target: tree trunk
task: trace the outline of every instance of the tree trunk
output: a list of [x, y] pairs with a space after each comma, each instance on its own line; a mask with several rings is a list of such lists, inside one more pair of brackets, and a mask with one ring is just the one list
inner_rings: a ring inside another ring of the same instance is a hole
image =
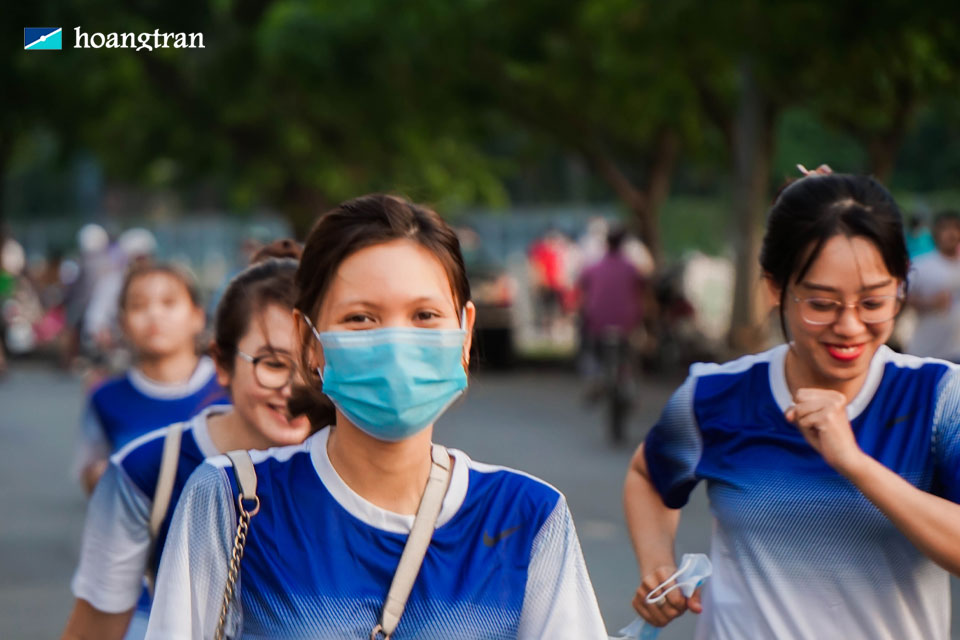
[[895, 142], [885, 138], [871, 141], [868, 145], [869, 169], [870, 174], [882, 183], [886, 184], [892, 175], [896, 157], [899, 146], [899, 141]]
[[280, 209], [291, 224], [296, 238], [304, 239], [319, 216], [324, 213], [332, 207], [329, 198], [316, 187], [289, 180], [280, 191], [277, 197], [277, 201]]
[[[660, 222], [660, 209], [669, 194], [671, 183], [680, 149], [680, 138], [674, 130], [665, 127], [658, 133], [655, 146], [654, 156], [651, 164], [647, 193], [647, 199], [645, 215], [639, 222], [647, 224], [645, 228], [641, 226], [641, 233], [647, 243], [656, 265], [661, 265], [663, 259], [662, 240]], [[646, 238], [656, 239], [648, 242]]]
[[613, 159], [605, 153], [595, 150], [585, 151], [586, 160], [593, 170], [614, 192], [630, 211], [637, 230], [652, 253], [654, 246], [659, 246], [659, 238], [646, 235], [651, 229], [648, 219], [648, 197], [646, 193], [635, 185], [623, 172]]
[[735, 122], [733, 156], [735, 169], [734, 192], [736, 275], [733, 310], [729, 338], [730, 347], [739, 352], [749, 352], [758, 350], [765, 342], [766, 332], [762, 322], [760, 270], [758, 260], [767, 201], [767, 196], [773, 147], [773, 131], [775, 109], [757, 86], [751, 63], [747, 61], [741, 67], [740, 100]]
[[610, 187], [631, 212], [632, 225], [651, 253], [655, 265], [661, 266], [663, 258], [662, 241], [659, 220], [659, 210], [668, 195], [680, 148], [679, 136], [672, 129], [664, 128], [658, 133], [653, 151], [648, 184], [645, 190], [637, 187], [610, 156], [594, 148], [583, 152], [588, 163], [596, 174]]

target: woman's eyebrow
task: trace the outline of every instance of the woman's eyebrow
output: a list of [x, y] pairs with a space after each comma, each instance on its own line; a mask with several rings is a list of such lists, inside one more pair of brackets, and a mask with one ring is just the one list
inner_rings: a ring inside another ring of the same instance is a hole
[[338, 302], [334, 305], [333, 309], [335, 312], [340, 311], [346, 308], [357, 307], [362, 307], [372, 309], [378, 309], [379, 305], [371, 301], [360, 298], [354, 298]]
[[[359, 307], [375, 310], [381, 310], [385, 306], [372, 301], [360, 298], [356, 298], [339, 302], [332, 308], [335, 313], [343, 311], [347, 309]], [[432, 304], [437, 305], [443, 304], [447, 301], [443, 297], [434, 295], [423, 295], [401, 302], [406, 305]]]
[[269, 344], [266, 344], [259, 347], [255, 352], [256, 353], [266, 352], [268, 354], [278, 354], [291, 355], [290, 351], [284, 348], [280, 347], [276, 347]]
[[[809, 289], [833, 293], [839, 293], [839, 289], [830, 286], [807, 281], [803, 281], [799, 285]], [[893, 279], [888, 279], [881, 282], [862, 286], [860, 291], [865, 291], [872, 290], [888, 286], [893, 283]]]

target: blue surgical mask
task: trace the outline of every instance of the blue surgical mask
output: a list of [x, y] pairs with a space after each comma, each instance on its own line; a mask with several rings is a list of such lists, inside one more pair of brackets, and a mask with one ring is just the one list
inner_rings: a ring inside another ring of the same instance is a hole
[[467, 388], [467, 377], [462, 364], [463, 349], [466, 333], [463, 329], [388, 328], [356, 331], [319, 332], [310, 324], [311, 328], [323, 347], [325, 365], [320, 373], [324, 392], [345, 417], [362, 430], [375, 438], [386, 441], [399, 441], [416, 434], [434, 422]]

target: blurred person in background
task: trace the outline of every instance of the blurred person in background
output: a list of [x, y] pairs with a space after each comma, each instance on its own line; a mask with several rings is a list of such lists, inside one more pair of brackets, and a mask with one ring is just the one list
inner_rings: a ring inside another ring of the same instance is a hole
[[110, 241], [109, 236], [105, 229], [99, 225], [92, 223], [82, 226], [77, 235], [77, 242], [79, 250], [79, 257], [77, 263], [77, 272], [67, 290], [65, 302], [66, 318], [66, 336], [63, 359], [69, 366], [73, 366], [81, 350], [81, 341], [86, 333], [84, 329], [84, 316], [96, 283], [102, 275], [106, 273], [109, 267], [108, 249]]
[[[226, 288], [216, 313], [214, 339], [211, 346], [218, 382], [227, 389], [233, 406], [213, 406], [180, 424], [154, 430], [130, 443], [110, 459], [108, 470], [96, 488], [87, 513], [79, 565], [72, 583], [75, 605], [63, 635], [64, 640], [137, 640], [144, 636], [151, 598], [143, 589], [144, 575], [156, 575], [174, 508], [190, 474], [207, 457], [238, 449], [262, 449], [301, 442], [311, 430], [306, 418], [291, 419], [286, 407], [294, 377], [295, 328], [292, 312], [296, 298], [295, 275], [300, 247], [287, 239], [265, 247], [253, 259], [253, 264], [236, 276]], [[167, 446], [176, 453], [174, 465], [163, 466]]]
[[90, 494], [106, 468], [108, 458], [134, 439], [157, 428], [187, 419], [211, 403], [224, 402], [226, 397], [216, 378], [214, 363], [209, 357], [198, 355], [198, 338], [205, 327], [205, 316], [195, 281], [186, 271], [170, 265], [145, 263], [133, 266], [127, 273], [119, 291], [119, 323], [134, 356], [134, 364], [126, 373], [102, 383], [91, 392], [83, 419], [76, 460], [76, 468], [85, 490]]
[[107, 269], [101, 272], [93, 285], [88, 303], [84, 312], [83, 326], [85, 341], [95, 358], [105, 357], [108, 370], [112, 367], [115, 372], [125, 355], [118, 351], [121, 329], [118, 323], [119, 302], [125, 276], [128, 270], [149, 262], [156, 252], [157, 246], [155, 238], [150, 231], [140, 228], [133, 228], [125, 231], [117, 238], [116, 249]]
[[2, 342], [6, 352], [13, 354], [28, 354], [38, 345], [35, 326], [43, 317], [43, 310], [28, 269], [26, 254], [21, 244], [9, 236], [0, 247], [0, 307], [3, 329]]
[[17, 281], [17, 269], [22, 267], [22, 248], [12, 238], [0, 236], [0, 378], [7, 372], [6, 346], [8, 325], [7, 318], [8, 312], [7, 301], [13, 297], [16, 291]]
[[583, 232], [578, 239], [579, 251], [581, 258], [581, 271], [600, 261], [607, 253], [607, 239], [610, 231], [608, 222], [604, 217], [596, 216], [589, 219]]
[[[630, 463], [624, 487], [624, 506], [641, 578], [632, 603], [644, 620], [661, 627], [688, 609], [701, 614], [696, 637], [716, 640], [845, 638], [949, 640], [950, 631], [949, 573], [960, 574], [960, 370], [945, 361], [901, 355], [885, 346], [902, 303], [909, 264], [899, 209], [888, 191], [871, 177], [833, 174], [824, 166], [787, 186], [776, 199], [769, 214], [759, 262], [772, 299], [777, 301], [786, 344], [723, 364], [695, 364]], [[700, 480], [705, 480], [714, 522], [710, 554], [713, 565], [712, 579], [689, 599], [673, 589], [660, 604], [646, 603], [648, 593], [676, 572], [675, 543], [681, 509]]]
[[[388, 638], [399, 620], [398, 638], [607, 638], [565, 498], [554, 488], [523, 473], [472, 461], [465, 453], [432, 444], [435, 422], [466, 389], [471, 337], [476, 315], [456, 235], [435, 212], [396, 197], [374, 194], [346, 201], [320, 218], [307, 239], [298, 275], [299, 361], [305, 380], [294, 392], [290, 409], [307, 414], [318, 432], [301, 445], [253, 453], [252, 473], [258, 478], [258, 509], [244, 538], [245, 548], [236, 545], [238, 495], [228, 457], [217, 457], [200, 466], [189, 481], [175, 513], [160, 568], [147, 638], [209, 639], [220, 626], [225, 637], [302, 638]], [[381, 610], [390, 583], [412, 587], [391, 590], [390, 605]], [[238, 580], [230, 549], [242, 555]]]
[[908, 252], [912, 261], [913, 260], [936, 250], [936, 245], [932, 234], [924, 218], [919, 215], [915, 214], [908, 219], [906, 231], [906, 240]]
[[624, 229], [616, 228], [609, 231], [607, 238], [607, 248], [604, 257], [584, 270], [578, 281], [580, 296], [584, 346], [581, 365], [588, 382], [588, 398], [593, 399], [602, 391], [601, 362], [605, 339], [610, 335], [618, 342], [618, 348], [629, 350], [630, 341], [636, 331], [641, 328], [644, 315], [644, 303], [647, 292], [646, 281], [635, 265], [622, 252], [624, 241], [627, 235]]
[[545, 235], [534, 242], [529, 248], [529, 260], [534, 288], [538, 323], [542, 331], [548, 336], [552, 336], [557, 321], [562, 311], [562, 305], [565, 286], [565, 272], [562, 249], [563, 237], [559, 231], [551, 229]]
[[960, 213], [946, 210], [935, 217], [933, 225], [933, 234], [936, 250], [918, 258], [914, 264], [909, 280], [909, 304], [916, 311], [917, 317], [913, 333], [905, 351], [914, 355], [938, 357], [960, 363], [960, 252]]

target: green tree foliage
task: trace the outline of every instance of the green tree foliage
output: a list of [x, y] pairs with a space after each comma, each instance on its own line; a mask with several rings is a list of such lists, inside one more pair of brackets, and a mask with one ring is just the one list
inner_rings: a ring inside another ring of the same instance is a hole
[[[536, 147], [554, 158], [575, 154], [631, 213], [637, 229], [659, 255], [659, 209], [670, 190], [677, 162], [704, 167], [732, 188], [715, 190], [731, 194], [731, 241], [738, 254], [735, 335], [756, 335], [757, 251], [771, 188], [793, 173], [792, 162], [861, 164], [887, 178], [905, 139], [903, 184], [929, 185], [933, 174], [916, 169], [918, 159], [946, 180], [955, 173], [956, 153], [928, 146], [958, 135], [956, 90], [960, 35], [955, 7], [941, 0], [916, 4], [907, 11], [892, 1], [731, 0], [727, 2], [628, 0], [424, 0], [335, 2], [331, 0], [202, 0], [192, 3], [101, 0], [79, 0], [37, 6], [13, 3], [5, 16], [12, 25], [63, 24], [65, 50], [55, 55], [19, 51], [0, 71], [6, 98], [0, 105], [0, 174], [24, 136], [53, 135], [64, 158], [80, 148], [93, 151], [109, 180], [183, 192], [201, 184], [240, 208], [267, 204], [285, 211], [301, 228], [330, 203], [370, 190], [398, 191], [445, 208], [507, 202], [507, 182], [518, 173], [521, 153]], [[203, 32], [205, 50], [71, 50], [75, 25], [89, 32]], [[818, 152], [814, 139], [832, 148]]]

